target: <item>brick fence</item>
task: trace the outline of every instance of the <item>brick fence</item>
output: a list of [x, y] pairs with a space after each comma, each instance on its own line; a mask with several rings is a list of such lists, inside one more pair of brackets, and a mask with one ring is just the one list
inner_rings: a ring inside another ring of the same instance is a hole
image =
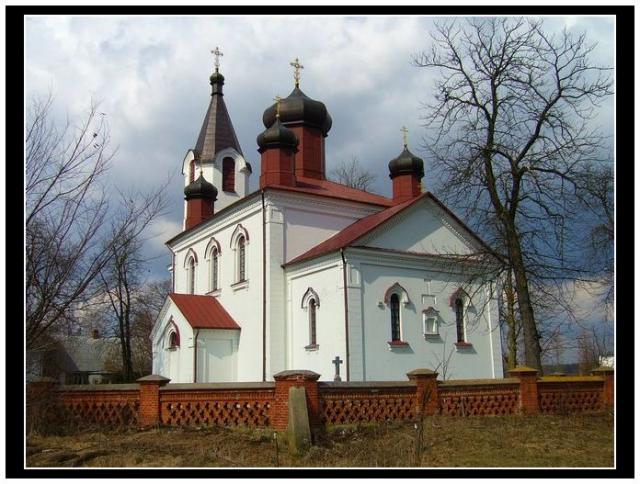
[[304, 370], [288, 370], [276, 374], [273, 382], [242, 383], [170, 384], [168, 378], [152, 375], [139, 379], [137, 384], [111, 385], [78, 385], [54, 386], [51, 382], [29, 384], [27, 393], [30, 412], [39, 412], [43, 407], [35, 402], [36, 396], [49, 395], [58, 417], [69, 422], [101, 424], [109, 426], [131, 426], [144, 427], [156, 425], [187, 426], [210, 425], [264, 427], [285, 430], [288, 422], [288, 395], [290, 386], [305, 387], [309, 419], [312, 427], [363, 422], [399, 420], [415, 420], [425, 415], [466, 416], [487, 416], [513, 414], [598, 413], [613, 405], [613, 368], [597, 368], [590, 377], [538, 377], [535, 369], [520, 367], [510, 371], [509, 378], [499, 379], [437, 381], [437, 373], [422, 368], [408, 373], [408, 381], [386, 382], [318, 382], [319, 374]]

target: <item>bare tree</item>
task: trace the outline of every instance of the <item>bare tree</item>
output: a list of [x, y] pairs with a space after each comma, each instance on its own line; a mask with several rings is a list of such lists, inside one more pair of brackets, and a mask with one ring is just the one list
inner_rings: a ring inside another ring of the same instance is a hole
[[532, 281], [556, 280], [575, 276], [568, 250], [573, 243], [566, 223], [574, 208], [572, 200], [579, 188], [573, 175], [580, 167], [598, 161], [603, 138], [589, 123], [600, 100], [611, 93], [611, 81], [605, 68], [591, 65], [588, 57], [594, 47], [587, 44], [584, 34], [576, 36], [565, 30], [558, 36], [544, 32], [542, 21], [529, 19], [483, 19], [453, 20], [437, 26], [431, 51], [415, 57], [416, 66], [437, 69], [441, 75], [436, 83], [435, 102], [426, 106], [425, 127], [434, 130], [434, 136], [426, 145], [439, 169], [444, 199], [455, 206], [464, 207], [469, 215], [496, 227], [500, 242], [497, 249], [503, 251], [512, 273], [522, 329], [526, 364], [542, 371], [539, 327], [536, 323], [531, 292]]
[[[108, 296], [112, 314], [115, 320], [116, 334], [120, 341], [123, 379], [128, 382], [134, 378], [134, 333], [133, 327], [135, 322], [136, 308], [142, 288], [144, 271], [151, 257], [145, 255], [143, 248], [144, 241], [143, 234], [149, 226], [166, 209], [166, 199], [165, 194], [168, 182], [156, 190], [147, 194], [137, 193], [121, 193], [121, 209], [113, 219], [111, 231], [112, 237], [120, 237], [120, 243], [111, 245], [111, 260], [101, 272], [100, 277], [105, 291]], [[126, 225], [126, 231], [121, 229]]]
[[25, 219], [26, 249], [26, 344], [28, 350], [36, 349], [46, 333], [71, 316], [74, 305], [89, 298], [94, 280], [110, 259], [110, 248], [103, 243], [101, 232], [108, 210], [107, 201], [99, 181], [107, 169], [113, 153], [108, 150], [109, 134], [103, 117], [98, 114], [96, 106], [92, 104], [80, 125], [74, 126], [68, 122], [59, 130], [52, 118], [52, 97], [45, 100], [34, 100], [27, 113], [25, 182], [26, 194]]
[[371, 191], [372, 186], [376, 179], [376, 175], [362, 167], [359, 160], [356, 156], [352, 156], [351, 160], [342, 160], [336, 168], [330, 172], [329, 178], [332, 180], [345, 185], [349, 187], [359, 189], [365, 191]]

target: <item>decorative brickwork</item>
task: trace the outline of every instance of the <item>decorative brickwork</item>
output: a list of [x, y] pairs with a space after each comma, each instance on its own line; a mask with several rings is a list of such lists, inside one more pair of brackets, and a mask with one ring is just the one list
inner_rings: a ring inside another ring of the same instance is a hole
[[484, 382], [466, 383], [462, 381], [441, 383], [439, 388], [440, 396], [440, 414], [447, 416], [490, 416], [514, 414], [519, 413], [519, 381], [510, 379], [505, 382], [495, 380]]
[[27, 389], [28, 422], [57, 421], [99, 424], [111, 427], [126, 426], [146, 427], [156, 425], [189, 426], [214, 425], [227, 426], [270, 427], [280, 431], [287, 429], [289, 413], [289, 388], [304, 387], [310, 426], [414, 420], [426, 415], [438, 414], [457, 417], [517, 414], [599, 413], [614, 404], [614, 374], [611, 368], [601, 368], [594, 372], [597, 376], [575, 377], [538, 377], [535, 369], [520, 367], [511, 371], [512, 378], [479, 380], [438, 381], [436, 372], [425, 369], [413, 370], [407, 374], [410, 381], [399, 382], [318, 382], [319, 374], [304, 370], [287, 370], [274, 375], [275, 382], [188, 384], [167, 384], [168, 379], [158, 375], [150, 375], [138, 380], [138, 384], [58, 386], [55, 382], [30, 383]]
[[[111, 427], [116, 426], [134, 426], [138, 424], [138, 418], [140, 402], [137, 388], [129, 390], [97, 390], [91, 391], [66, 389], [60, 392], [58, 402], [61, 413], [66, 420], [81, 423], [88, 423], [102, 425]], [[129, 387], [137, 387], [137, 385], [125, 385]], [[108, 385], [111, 386], [126, 386], [124, 385]]]
[[367, 387], [353, 384], [325, 384], [320, 387], [320, 421], [324, 424], [346, 424], [364, 422], [399, 420], [413, 420], [416, 415], [416, 387], [412, 385], [400, 386], [378, 386], [374, 383], [369, 383]]
[[596, 377], [591, 381], [585, 377], [580, 381], [545, 381], [542, 379], [539, 383], [539, 405], [540, 413], [547, 414], [586, 413], [593, 413], [602, 411], [604, 409], [603, 388], [602, 380]]
[[233, 426], [267, 427], [271, 425], [271, 414], [274, 394], [273, 390], [259, 391], [248, 389], [244, 391], [195, 391], [173, 390], [170, 386], [160, 392], [161, 413], [160, 418], [162, 424], [176, 426], [212, 425]]

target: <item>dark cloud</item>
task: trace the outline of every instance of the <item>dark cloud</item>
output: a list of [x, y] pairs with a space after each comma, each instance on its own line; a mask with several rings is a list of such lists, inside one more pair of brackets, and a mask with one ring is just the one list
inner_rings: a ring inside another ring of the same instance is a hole
[[[286, 96], [294, 86], [289, 61], [298, 56], [304, 66], [301, 87], [311, 97], [324, 101], [335, 121], [327, 139], [327, 169], [356, 155], [367, 168], [379, 175], [374, 189], [387, 196], [391, 193], [386, 164], [402, 150], [400, 126], [408, 126], [411, 149], [419, 155], [422, 136], [420, 103], [430, 99], [431, 73], [411, 65], [412, 55], [429, 47], [428, 33], [434, 19], [425, 17], [270, 17], [267, 22], [261, 17], [40, 17], [27, 18], [25, 42], [26, 50], [25, 76], [27, 96], [51, 90], [55, 95], [58, 115], [81, 116], [92, 98], [101, 100], [101, 111], [107, 112], [114, 146], [119, 148], [110, 177], [114, 186], [145, 189], [160, 185], [170, 173], [174, 175], [170, 194], [171, 212], [158, 226], [170, 231], [181, 227], [183, 213], [181, 163], [186, 150], [194, 146], [209, 101], [210, 89], [208, 79], [214, 62], [209, 51], [219, 45], [224, 53], [220, 67], [226, 78], [225, 99], [245, 155], [255, 168], [250, 188], [258, 188], [259, 160], [255, 138], [262, 129], [262, 113], [276, 94]], [[613, 20], [594, 17], [549, 18], [549, 29], [567, 28], [587, 31], [591, 39], [600, 43], [594, 54], [598, 62], [613, 64]], [[604, 126], [612, 126], [613, 100], [605, 105], [600, 120]], [[154, 266], [154, 275], [165, 275], [168, 255]], [[163, 250], [158, 237], [152, 245], [154, 250]], [[426, 160], [427, 184], [430, 179], [428, 158]], [[165, 233], [165, 240], [175, 234]]]

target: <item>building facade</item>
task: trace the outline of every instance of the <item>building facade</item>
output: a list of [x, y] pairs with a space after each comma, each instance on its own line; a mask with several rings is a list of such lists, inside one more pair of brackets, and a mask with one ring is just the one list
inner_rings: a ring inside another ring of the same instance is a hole
[[261, 162], [259, 191], [247, 193], [252, 167], [244, 158], [223, 99], [224, 78], [217, 70], [211, 77], [212, 97], [196, 146], [188, 151], [183, 163], [185, 202], [184, 230], [166, 243], [172, 254], [173, 289], [158, 317], [152, 333], [153, 371], [176, 382], [271, 381], [275, 373], [288, 369], [314, 370], [325, 380], [362, 381], [404, 379], [407, 371], [421, 367], [436, 369], [444, 378], [490, 378], [503, 376], [494, 273], [497, 266], [490, 249], [432, 194], [422, 189], [424, 162], [405, 147], [388, 165], [394, 197], [387, 198], [326, 180], [325, 170], [325, 142], [333, 122], [324, 104], [303, 94], [298, 78], [291, 94], [263, 111], [264, 130], [257, 139]]

